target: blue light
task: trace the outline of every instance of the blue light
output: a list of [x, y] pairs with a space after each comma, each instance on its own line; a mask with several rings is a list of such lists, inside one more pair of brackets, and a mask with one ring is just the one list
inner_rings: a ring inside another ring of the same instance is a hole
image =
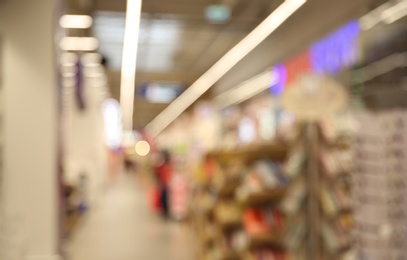
[[315, 72], [322, 73], [334, 74], [344, 68], [348, 67], [356, 62], [358, 57], [358, 38], [360, 31], [360, 26], [357, 20], [352, 20], [338, 30], [312, 45], [310, 49], [311, 64]]

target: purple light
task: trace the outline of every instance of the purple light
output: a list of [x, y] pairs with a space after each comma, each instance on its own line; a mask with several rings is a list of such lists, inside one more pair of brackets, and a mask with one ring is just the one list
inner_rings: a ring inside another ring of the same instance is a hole
[[287, 78], [287, 72], [286, 68], [284, 64], [278, 64], [272, 69], [273, 73], [272, 72], [273, 75], [271, 81], [270, 91], [272, 95], [279, 96], [284, 90]]
[[322, 73], [334, 74], [343, 68], [345, 68], [355, 63], [358, 57], [358, 48], [357, 44], [360, 28], [358, 21], [352, 20], [342, 27], [321, 40], [312, 45], [310, 49], [311, 63], [315, 72]]

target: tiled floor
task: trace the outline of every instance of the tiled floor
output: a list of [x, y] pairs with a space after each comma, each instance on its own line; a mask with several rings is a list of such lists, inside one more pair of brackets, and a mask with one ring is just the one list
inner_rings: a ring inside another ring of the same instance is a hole
[[126, 176], [121, 176], [108, 190], [105, 197], [97, 207], [92, 210], [78, 231], [73, 237], [68, 250], [68, 260], [193, 260], [192, 247], [190, 235], [186, 227], [176, 222], [168, 221], [163, 220], [151, 212], [148, 206], [148, 201], [144, 188], [136, 181], [134, 177]]

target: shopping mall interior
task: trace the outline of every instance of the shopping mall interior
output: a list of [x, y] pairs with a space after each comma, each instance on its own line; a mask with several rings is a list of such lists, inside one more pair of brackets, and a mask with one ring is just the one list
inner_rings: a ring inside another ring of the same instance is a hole
[[403, 260], [407, 256], [407, 0], [24, 0], [0, 0], [0, 260], [323, 260]]

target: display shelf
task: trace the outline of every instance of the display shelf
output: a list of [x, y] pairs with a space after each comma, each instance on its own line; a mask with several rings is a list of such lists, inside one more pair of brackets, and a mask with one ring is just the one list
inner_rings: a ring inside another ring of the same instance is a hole
[[228, 252], [224, 254], [221, 258], [221, 260], [238, 260], [240, 259], [239, 254], [238, 254], [235, 252]]
[[270, 205], [275, 204], [282, 200], [287, 192], [287, 187], [277, 187], [272, 189], [261, 191], [262, 192], [253, 193], [244, 198], [239, 198], [239, 202], [245, 207], [253, 207], [265, 205]]
[[220, 229], [223, 233], [228, 233], [232, 231], [236, 230], [242, 227], [242, 221], [240, 220], [234, 220], [232, 221], [217, 221], [217, 223]]
[[279, 249], [285, 249], [284, 245], [282, 241], [282, 232], [278, 232], [276, 233], [265, 235], [259, 235], [249, 236], [248, 239], [248, 249], [253, 249], [261, 247], [269, 247]]
[[199, 233], [199, 237], [201, 237], [203, 242], [205, 246], [209, 246], [213, 244], [215, 242], [216, 238], [216, 234], [213, 232], [208, 232], [208, 230], [204, 229], [206, 230], [201, 230]]
[[221, 186], [218, 191], [218, 196], [223, 198], [226, 197], [234, 196], [235, 191], [238, 187], [240, 184], [240, 180], [230, 180], [232, 181], [228, 181]]
[[[219, 239], [229, 240], [238, 233], [246, 233], [243, 217], [243, 210], [253, 207], [276, 207], [286, 194], [288, 189], [285, 182], [280, 184], [277, 176], [275, 172], [281, 172], [280, 163], [286, 159], [288, 148], [286, 144], [278, 142], [258, 144], [249, 145], [232, 150], [221, 150], [210, 152], [206, 156], [217, 163], [218, 168], [210, 181], [207, 181], [206, 192], [214, 194], [216, 199], [212, 209], [213, 219], [210, 219], [208, 215], [202, 216], [207, 218], [207, 223], [214, 223], [217, 230], [217, 234]], [[275, 233], [262, 236], [247, 237], [248, 243], [244, 249], [249, 251], [263, 247], [279, 250], [283, 249], [283, 243], [280, 235]], [[261, 192], [249, 194], [248, 196], [242, 197], [237, 194], [246, 189], [245, 183], [249, 180], [244, 177], [253, 174], [259, 178], [263, 175], [271, 174]], [[201, 248], [203, 251], [219, 247], [216, 237], [208, 240], [206, 235], [197, 233], [206, 248]], [[220, 259], [245, 259], [238, 248], [231, 248], [229, 254]], [[273, 177], [276, 182], [277, 186], [272, 186]], [[265, 170], [261, 173], [253, 173], [260, 170]]]
[[226, 161], [234, 159], [242, 159], [246, 162], [249, 163], [257, 159], [262, 158], [271, 158], [275, 160], [282, 161], [286, 158], [287, 153], [288, 149], [288, 145], [280, 142], [274, 142], [276, 143], [256, 144], [238, 147], [232, 150], [219, 150], [208, 153], [208, 157], [209, 156], [216, 158], [222, 161]]

